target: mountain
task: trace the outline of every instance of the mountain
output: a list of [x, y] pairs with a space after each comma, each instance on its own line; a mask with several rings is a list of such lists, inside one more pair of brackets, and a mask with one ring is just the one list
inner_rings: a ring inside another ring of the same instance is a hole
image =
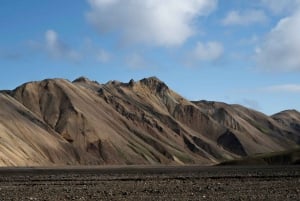
[[127, 83], [113, 81], [103, 84], [81, 77], [72, 82], [62, 79], [47, 79], [42, 81], [25, 83], [13, 90], [0, 91], [0, 166], [41, 166], [64, 165], [98, 165], [129, 164], [213, 164], [226, 160], [230, 160], [260, 153], [266, 153], [286, 150], [300, 145], [300, 113], [296, 111], [286, 111], [270, 116], [261, 113], [238, 105], [229, 105], [224, 103], [203, 101], [192, 102], [187, 100], [169, 88], [166, 84], [155, 77], [146, 78], [139, 81], [131, 80]]

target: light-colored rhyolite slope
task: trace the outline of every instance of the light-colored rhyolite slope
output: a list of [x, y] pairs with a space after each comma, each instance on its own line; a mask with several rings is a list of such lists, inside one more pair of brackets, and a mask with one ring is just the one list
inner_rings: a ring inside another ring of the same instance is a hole
[[228, 159], [232, 159], [258, 153], [263, 153], [284, 150], [295, 146], [300, 142], [299, 135], [300, 114], [296, 111], [286, 111], [270, 117], [258, 112], [236, 105], [229, 105], [222, 103], [202, 101], [196, 102], [190, 102], [174, 92], [164, 83], [153, 76], [136, 82], [131, 80], [127, 83], [121, 83], [117, 81], [111, 81], [105, 84], [100, 84], [82, 77], [72, 82], [62, 79], [49, 79], [38, 82], [27, 83], [11, 91], [0, 92], [0, 166], [67, 165], [144, 164], [211, 164]]

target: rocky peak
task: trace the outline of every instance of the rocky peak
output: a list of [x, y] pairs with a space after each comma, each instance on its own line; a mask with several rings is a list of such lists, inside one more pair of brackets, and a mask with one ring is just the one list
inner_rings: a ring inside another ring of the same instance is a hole
[[285, 110], [280, 112], [273, 115], [271, 116], [275, 117], [277, 116], [290, 115], [288, 116], [292, 115], [296, 115], [300, 116], [300, 114], [297, 110], [293, 109], [291, 110]]
[[135, 83], [136, 82], [132, 79], [128, 82], [128, 86], [133, 87]]
[[82, 76], [76, 79], [71, 83], [76, 84], [91, 90], [94, 91], [98, 91], [101, 86], [101, 84], [100, 84], [96, 81], [92, 81], [89, 79], [85, 77]]
[[98, 82], [94, 81], [92, 81], [86, 77], [82, 76], [80, 77], [79, 77], [72, 82], [75, 83], [93, 83], [100, 84]]
[[165, 92], [169, 89], [167, 85], [156, 77], [148, 77], [150, 78], [145, 78], [141, 80], [140, 79], [140, 83], [146, 86], [151, 90], [157, 93], [161, 94]]
[[116, 80], [111, 80], [109, 81], [104, 85], [109, 86], [120, 86], [122, 83], [120, 81]]

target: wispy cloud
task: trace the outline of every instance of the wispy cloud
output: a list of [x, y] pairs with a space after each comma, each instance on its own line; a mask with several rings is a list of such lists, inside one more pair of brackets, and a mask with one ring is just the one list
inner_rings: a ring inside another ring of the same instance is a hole
[[110, 53], [109, 53], [103, 49], [99, 49], [96, 53], [96, 60], [102, 63], [105, 63], [111, 60], [111, 56], [112, 57]]
[[112, 60], [113, 56], [110, 52], [103, 48], [95, 45], [95, 44], [91, 39], [87, 38], [84, 42], [84, 52], [83, 54], [85, 58], [88, 58], [92, 60], [96, 60], [98, 62], [102, 63], [106, 63]]
[[122, 40], [128, 43], [139, 43], [157, 46], [174, 46], [183, 44], [187, 39], [195, 33], [193, 23], [195, 19], [201, 16], [205, 16], [212, 12], [217, 7], [217, 0], [183, 0], [185, 1], [171, 0], [166, 1], [158, 0], [145, 0], [141, 1], [123, 0], [88, 0], [91, 9], [87, 14], [87, 20], [102, 34], [116, 32], [121, 36]]
[[259, 36], [255, 35], [250, 36], [252, 37], [242, 39], [238, 41], [238, 44], [241, 45], [252, 45], [250, 46], [257, 44], [260, 40]]
[[56, 31], [50, 29], [45, 32], [43, 41], [31, 40], [26, 44], [32, 49], [35, 50], [35, 53], [39, 52], [47, 55], [50, 59], [59, 60], [64, 60], [76, 63], [81, 62], [84, 60], [105, 63], [109, 62], [112, 58], [112, 54], [108, 51], [103, 48], [99, 47], [93, 43], [93, 41], [89, 39], [84, 40], [80, 46], [75, 49], [71, 47], [68, 43], [61, 39]]
[[299, 9], [300, 3], [300, 1], [298, 0], [260, 0], [263, 5], [270, 10], [275, 14], [279, 14], [288, 13], [294, 12], [295, 10]]
[[245, 106], [249, 107], [256, 110], [260, 110], [261, 108], [261, 107], [258, 101], [251, 99], [246, 98], [244, 99], [239, 103]]
[[77, 62], [77, 61], [81, 60], [82, 56], [80, 53], [72, 49], [65, 43], [59, 39], [57, 32], [56, 32], [53, 30], [47, 30], [45, 33], [45, 46], [44, 44], [45, 49], [50, 57], [52, 57], [56, 59], [69, 59], [69, 60]]
[[260, 23], [264, 23], [268, 21], [268, 18], [264, 12], [265, 11], [259, 10], [247, 10], [242, 12], [238, 11], [230, 11], [227, 15], [222, 21], [222, 24], [225, 26], [240, 25], [244, 26], [254, 24]]
[[23, 55], [20, 53], [16, 51], [6, 50], [0, 50], [0, 59], [5, 60], [10, 60], [14, 61], [19, 60], [21, 59]]
[[285, 84], [283, 85], [278, 85], [270, 86], [259, 89], [259, 91], [265, 92], [278, 93], [286, 92], [287, 93], [300, 93], [300, 84]]
[[222, 43], [214, 41], [210, 41], [205, 43], [199, 42], [197, 42], [195, 46], [191, 51], [187, 53], [186, 59], [186, 63], [189, 65], [192, 65], [197, 64], [200, 62], [212, 62], [217, 60], [222, 56], [224, 52], [224, 48], [222, 44]]
[[145, 68], [149, 66], [149, 62], [147, 62], [145, 58], [141, 55], [137, 53], [134, 53], [127, 55], [125, 59], [125, 62], [129, 68], [134, 69], [141, 69]]

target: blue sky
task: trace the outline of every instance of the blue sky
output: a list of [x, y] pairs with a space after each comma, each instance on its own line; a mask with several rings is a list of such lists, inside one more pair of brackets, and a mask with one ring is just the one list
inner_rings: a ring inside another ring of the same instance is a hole
[[213, 100], [241, 104], [268, 114], [272, 114], [285, 109], [300, 109], [300, 0], [164, 0], [75, 0], [29, 0], [23, 1], [1, 0], [0, 5], [0, 89], [12, 89], [25, 82], [57, 77], [72, 80], [80, 76], [85, 76], [103, 83], [112, 80], [128, 81], [132, 78], [136, 80], [151, 76], [156, 76], [168, 84], [171, 88], [190, 100]]

